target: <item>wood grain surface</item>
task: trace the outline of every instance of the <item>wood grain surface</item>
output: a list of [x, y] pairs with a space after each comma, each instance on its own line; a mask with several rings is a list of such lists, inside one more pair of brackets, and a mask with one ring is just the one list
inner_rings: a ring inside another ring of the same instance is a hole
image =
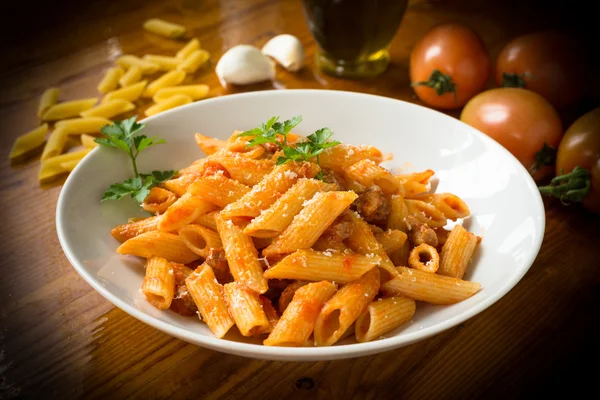
[[[80, 278], [62, 253], [54, 227], [55, 210], [60, 184], [41, 189], [37, 181], [38, 161], [10, 166], [7, 155], [15, 137], [35, 127], [38, 97], [46, 87], [59, 86], [63, 99], [90, 97], [103, 72], [121, 54], [173, 54], [183, 43], [154, 36], [140, 29], [145, 18], [160, 17], [184, 24], [211, 54], [211, 65], [195, 74], [192, 81], [210, 84], [212, 97], [230, 94], [218, 85], [213, 66], [224, 51], [241, 42], [259, 46], [278, 33], [292, 33], [306, 45], [308, 65], [297, 74], [278, 69], [276, 83], [250, 86], [242, 90], [301, 88], [341, 89], [382, 95], [417, 102], [408, 84], [408, 58], [415, 41], [437, 22], [453, 20], [468, 24], [480, 34], [493, 57], [515, 35], [540, 29], [562, 27], [575, 31], [582, 39], [591, 38], [587, 29], [596, 28], [586, 2], [571, 2], [552, 6], [550, 2], [412, 1], [391, 47], [392, 66], [380, 77], [365, 81], [347, 81], [323, 75], [314, 69], [315, 44], [304, 21], [300, 1], [251, 0], [101, 1], [69, 1], [38, 4], [10, 2], [3, 3], [2, 43], [0, 117], [2, 123], [0, 169], [1, 222], [0, 264], [0, 398], [171, 399], [313, 399], [407, 399], [528, 398], [580, 390], [595, 385], [600, 327], [600, 219], [577, 207], [564, 208], [555, 202], [547, 202], [547, 228], [541, 252], [528, 273], [514, 289], [490, 308], [457, 327], [407, 347], [374, 356], [340, 361], [305, 363], [263, 361], [222, 354], [183, 342], [145, 325], [109, 303]], [[592, 89], [587, 100], [562, 114], [566, 124], [600, 102]], [[590, 81], [590, 89], [598, 88], [597, 79]], [[590, 63], [598, 61], [597, 55], [591, 54]]]

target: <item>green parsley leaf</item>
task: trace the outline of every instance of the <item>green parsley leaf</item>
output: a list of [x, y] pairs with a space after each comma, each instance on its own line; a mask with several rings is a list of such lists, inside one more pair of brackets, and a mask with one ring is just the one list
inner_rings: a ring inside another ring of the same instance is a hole
[[150, 172], [153, 177], [153, 178], [156, 183], [161, 183], [166, 181], [172, 178], [176, 175], [178, 171], [173, 170], [159, 171], [155, 171], [157, 170]]
[[316, 131], [312, 134], [307, 137], [309, 141], [315, 144], [324, 144], [333, 134], [333, 132], [329, 129], [331, 128], [323, 128]]

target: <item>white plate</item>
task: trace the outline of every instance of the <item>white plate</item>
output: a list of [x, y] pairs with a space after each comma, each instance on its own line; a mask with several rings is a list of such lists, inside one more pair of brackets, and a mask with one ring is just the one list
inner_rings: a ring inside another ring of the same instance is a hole
[[221, 97], [190, 104], [145, 120], [145, 135], [165, 138], [168, 143], [143, 151], [139, 161], [140, 171], [181, 168], [202, 156], [194, 141], [194, 133], [198, 132], [219, 138], [226, 138], [235, 129], [249, 129], [275, 115], [285, 119], [301, 114], [305, 120], [295, 131], [304, 135], [327, 125], [335, 132], [334, 138], [351, 144], [372, 144], [395, 156], [386, 166], [410, 172], [430, 168], [436, 172], [437, 192], [451, 192], [464, 199], [472, 211], [472, 217], [465, 221], [469, 229], [483, 238], [465, 278], [482, 284], [483, 290], [465, 301], [451, 306], [429, 306], [421, 303], [413, 320], [380, 340], [360, 344], [352, 343], [320, 348], [278, 348], [243, 342], [241, 338], [226, 340], [215, 338], [206, 326], [195, 318], [185, 318], [168, 311], [159, 311], [147, 303], [139, 291], [144, 273], [141, 261], [115, 254], [118, 243], [108, 234], [112, 227], [127, 221], [128, 217], [144, 215], [132, 200], [99, 202], [107, 185], [129, 178], [132, 172], [126, 155], [113, 149], [97, 148], [80, 163], [66, 181], [58, 201], [56, 221], [59, 240], [67, 257], [79, 274], [93, 287], [115, 305], [136, 318], [175, 337], [215, 350], [249, 357], [279, 360], [327, 360], [362, 356], [401, 347], [433, 335], [456, 325], [484, 310], [505, 295], [526, 273], [538, 253], [544, 233], [545, 219], [543, 204], [535, 184], [523, 166], [501, 146], [478, 131], [447, 115], [416, 105], [388, 98], [347, 92], [310, 90], [286, 90], [257, 92]]

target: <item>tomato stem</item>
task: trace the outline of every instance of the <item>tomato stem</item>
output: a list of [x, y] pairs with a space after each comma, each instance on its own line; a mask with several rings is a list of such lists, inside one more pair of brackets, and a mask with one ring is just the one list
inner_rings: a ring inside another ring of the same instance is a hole
[[545, 141], [542, 149], [535, 153], [535, 159], [534, 163], [529, 170], [532, 175], [538, 171], [544, 166], [551, 165], [554, 163], [557, 151], [555, 147], [549, 146]]
[[527, 84], [524, 78], [533, 78], [533, 75], [527, 72], [522, 74], [510, 73], [503, 73], [502, 76], [503, 80], [501, 86], [507, 88], [526, 88]]
[[415, 82], [410, 86], [426, 86], [434, 89], [439, 96], [443, 95], [447, 93], [454, 93], [454, 98], [456, 101], [456, 83], [452, 81], [451, 75], [443, 74], [439, 69], [435, 69], [430, 76], [427, 81]]
[[542, 195], [558, 198], [563, 204], [568, 205], [575, 202], [581, 202], [591, 190], [591, 174], [588, 169], [577, 166], [570, 173], [558, 176], [552, 179], [549, 185], [539, 187], [539, 190]]

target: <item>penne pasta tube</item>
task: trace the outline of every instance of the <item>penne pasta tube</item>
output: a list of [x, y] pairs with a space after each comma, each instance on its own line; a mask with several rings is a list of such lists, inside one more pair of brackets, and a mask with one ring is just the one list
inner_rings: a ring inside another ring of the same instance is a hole
[[429, 179], [434, 175], [434, 171], [430, 170], [425, 171], [416, 173], [409, 174], [397, 175], [396, 178], [401, 182], [404, 189], [404, 198], [414, 198], [425, 193], [429, 191], [430, 189]]
[[192, 194], [200, 197], [214, 204], [219, 207], [224, 207], [229, 204], [234, 202], [250, 191], [249, 187], [242, 184], [235, 180], [228, 178], [223, 174], [218, 174], [210, 176], [206, 176], [198, 179], [188, 187], [188, 192]]
[[263, 309], [258, 295], [247, 288], [239, 282], [232, 282], [224, 285], [224, 296], [230, 313], [243, 336], [253, 336], [265, 332], [270, 328], [270, 323]]
[[390, 213], [388, 217], [387, 226], [388, 229], [394, 229], [399, 230], [406, 233], [408, 230], [405, 220], [408, 214], [408, 211], [404, 199], [401, 195], [392, 195], [390, 201]]
[[83, 146], [89, 149], [92, 149], [98, 146], [98, 143], [95, 142], [95, 137], [87, 134], [81, 134], [80, 138]]
[[193, 38], [183, 47], [176, 53], [176, 58], [180, 59], [181, 60], [185, 59], [194, 51], [200, 49], [200, 42], [197, 38]]
[[164, 310], [169, 308], [174, 297], [175, 285], [174, 271], [172, 265], [164, 258], [154, 256], [147, 260], [145, 266], [146, 271], [141, 290], [151, 304], [159, 309]]
[[224, 297], [223, 290], [223, 286], [218, 283], [211, 267], [204, 263], [199, 267], [188, 277], [185, 280], [186, 287], [195, 303], [202, 318], [216, 337], [222, 338], [235, 323], [233, 319], [230, 315]]
[[183, 105], [191, 103], [192, 99], [184, 95], [179, 94], [173, 96], [166, 100], [160, 103], [155, 104], [146, 109], [145, 114], [147, 116], [151, 116]]
[[408, 261], [408, 265], [412, 268], [420, 270], [425, 272], [434, 273], [438, 270], [440, 262], [440, 258], [436, 248], [425, 243], [422, 243], [411, 250]]
[[263, 344], [269, 346], [301, 346], [305, 345], [314, 329], [316, 321], [323, 306], [335, 293], [337, 289], [336, 285], [327, 281], [321, 281], [303, 286], [296, 290], [292, 300], [286, 308], [278, 322]]
[[197, 175], [191, 174], [184, 174], [180, 176], [166, 181], [161, 184], [164, 188], [173, 192], [180, 197], [185, 194], [192, 183], [199, 179]]
[[258, 183], [274, 168], [275, 164], [273, 161], [267, 160], [256, 160], [251, 158], [245, 157], [238, 153], [228, 152], [221, 153], [211, 155], [211, 160], [222, 165], [228, 172], [232, 179], [236, 180], [245, 185], [252, 186]]
[[129, 101], [117, 98], [117, 99], [107, 101], [100, 104], [92, 108], [79, 114], [84, 118], [95, 117], [112, 118], [118, 115], [135, 109], [135, 105]]
[[373, 268], [358, 279], [344, 285], [330, 300], [326, 302], [317, 318], [314, 329], [314, 335], [316, 346], [329, 346], [336, 343], [378, 293], [380, 285], [379, 269]]
[[344, 144], [341, 144], [325, 150], [319, 155], [320, 166], [340, 173], [345, 172], [348, 167], [364, 159], [369, 159], [378, 164], [383, 161], [383, 156], [380, 150], [373, 146], [361, 145], [360, 146]]
[[184, 35], [186, 31], [184, 26], [157, 18], [153, 18], [144, 22], [143, 28], [147, 31], [164, 37], [173, 39], [178, 38]]
[[346, 175], [360, 184], [368, 188], [374, 185], [376, 185], [380, 187], [385, 194], [403, 194], [403, 188], [400, 182], [386, 169], [380, 166], [370, 159], [363, 159], [354, 164], [350, 165], [346, 170]]
[[292, 279], [310, 281], [314, 281], [327, 280], [335, 282], [345, 283], [358, 279], [366, 272], [374, 268], [382, 259], [378, 256], [367, 256], [356, 254], [352, 254], [336, 253], [329, 251], [318, 252], [311, 249], [303, 249], [295, 252], [287, 256], [270, 268], [265, 271], [264, 276], [268, 279]]
[[393, 330], [411, 320], [416, 310], [416, 304], [414, 300], [403, 296], [380, 299], [371, 302], [356, 320], [355, 329], [356, 338], [358, 342], [367, 342], [382, 337], [382, 335]]
[[242, 228], [236, 225], [230, 220], [226, 220], [217, 213], [214, 218], [217, 226], [218, 232], [221, 238], [231, 273], [235, 280], [242, 283], [249, 288], [260, 294], [265, 293], [268, 289], [267, 282], [263, 275], [263, 271], [259, 261], [257, 251], [250, 237], [243, 234]]
[[79, 159], [75, 160], [66, 161], [59, 164], [64, 171], [68, 172], [71, 172], [78, 164], [81, 160]]
[[403, 295], [416, 300], [423, 301], [433, 304], [453, 304], [469, 298], [481, 289], [481, 285], [478, 283], [404, 267], [397, 267], [399, 275], [393, 279], [386, 282], [382, 285], [381, 289], [384, 295], [389, 296]]
[[42, 161], [60, 154], [64, 151], [65, 146], [67, 139], [67, 133], [63, 128], [58, 128], [51, 133], [45, 146], [41, 158]]
[[164, 213], [158, 226], [158, 230], [166, 232], [176, 231], [183, 226], [191, 223], [201, 215], [211, 211], [214, 211], [216, 208], [213, 204], [201, 198], [190, 193], [186, 193], [172, 204]]
[[381, 233], [375, 234], [376, 240], [382, 245], [384, 250], [388, 255], [393, 253], [401, 249], [406, 241], [407, 237], [406, 233], [399, 230], [388, 229], [388, 230]]
[[156, 94], [152, 98], [155, 103], [158, 103], [164, 101], [173, 96], [177, 94], [181, 94], [185, 95], [189, 97], [194, 101], [207, 97], [210, 89], [208, 85], [200, 84], [194, 85], [186, 85], [171, 87], [162, 88], [157, 90]]
[[219, 234], [215, 231], [209, 229], [195, 224], [189, 224], [181, 227], [178, 231], [179, 236], [184, 243], [190, 250], [204, 258], [208, 256], [210, 249], [215, 248], [222, 248], [223, 246]]
[[98, 102], [98, 98], [89, 98], [85, 99], [75, 100], [56, 104], [47, 109], [47, 110], [43, 115], [42, 119], [46, 121], [55, 121], [79, 116], [80, 113], [93, 107]]
[[184, 80], [186, 75], [185, 72], [173, 70], [166, 73], [161, 76], [147, 85], [142, 95], [144, 97], [152, 97], [160, 89], [175, 86], [179, 84]]
[[215, 153], [222, 149], [226, 147], [226, 142], [222, 140], [196, 133], [195, 136], [195, 140], [200, 149], [207, 155], [210, 155]]
[[465, 218], [470, 215], [470, 211], [466, 203], [462, 199], [455, 195], [450, 193], [441, 193], [437, 194], [432, 194], [429, 202], [444, 214], [445, 218], [455, 221], [459, 218]]
[[294, 252], [296, 249], [310, 248], [331, 224], [358, 196], [354, 192], [333, 191], [329, 192], [320, 192], [314, 195], [312, 199], [303, 202], [303, 209], [294, 218], [288, 227], [278, 237], [273, 240], [272, 244], [263, 250], [263, 255], [267, 257]]
[[428, 203], [419, 200], [405, 199], [408, 215], [410, 215], [423, 224], [425, 224], [432, 228], [437, 228], [445, 226], [447, 222], [447, 220], [443, 213], [434, 206]]
[[48, 124], [43, 124], [38, 127], [24, 134], [17, 137], [14, 142], [9, 157], [10, 160], [15, 160], [23, 157], [27, 155], [44, 144], [46, 135], [48, 131]]
[[116, 89], [119, 83], [119, 79], [123, 76], [124, 72], [123, 68], [116, 66], [118, 67], [113, 67], [107, 70], [101, 81], [98, 83], [97, 90], [101, 93], [106, 93]]
[[63, 163], [75, 160], [80, 160], [91, 150], [86, 149], [80, 151], [68, 153], [52, 157], [42, 161], [38, 177], [39, 183], [47, 183], [51, 181], [57, 177], [67, 172], [61, 165]]
[[121, 77], [119, 80], [119, 85], [122, 87], [126, 87], [141, 81], [143, 74], [142, 69], [137, 65], [132, 65]]
[[153, 187], [142, 203], [141, 206], [144, 210], [157, 215], [159, 214], [163, 214], [170, 206], [176, 202], [177, 196], [172, 192], [163, 188], [157, 187]]
[[263, 310], [269, 321], [270, 326], [263, 332], [259, 333], [271, 333], [274, 328], [277, 324], [280, 318], [270, 299], [264, 296], [260, 296], [259, 299], [260, 299]]
[[59, 89], [55, 88], [49, 88], [44, 91], [40, 99], [40, 103], [39, 103], [37, 115], [39, 118], [43, 118], [43, 116], [47, 110], [53, 106], [58, 103], [59, 95]]
[[101, 129], [103, 126], [111, 124], [110, 120], [104, 117], [100, 117], [94, 116], [95, 117], [66, 119], [55, 123], [55, 128], [61, 128], [65, 130], [67, 134], [72, 135], [78, 134], [95, 133], [100, 133]]
[[179, 170], [179, 175], [188, 174], [200, 176], [204, 176], [205, 172], [205, 165], [209, 159], [205, 158], [201, 158], [193, 162], [188, 166]]
[[444, 275], [456, 278], [462, 279], [473, 254], [480, 239], [474, 234], [469, 232], [459, 225], [455, 225], [448, 237], [442, 248], [438, 273]]
[[160, 70], [166, 71], [170, 71], [175, 70], [182, 61], [182, 60], [174, 57], [168, 56], [148, 54], [143, 56], [143, 59], [150, 61], [158, 65]]
[[132, 55], [123, 55], [116, 59], [116, 62], [118, 65], [127, 70], [135, 65], [141, 69], [143, 75], [152, 74], [158, 71], [159, 67], [156, 63], [146, 60], [140, 58]]
[[119, 99], [128, 101], [133, 102], [139, 99], [143, 92], [146, 86], [147, 82], [146, 80], [139, 82], [123, 88], [117, 89], [106, 94], [103, 99], [101, 103], [106, 103], [113, 100]]
[[165, 258], [170, 261], [185, 264], [189, 263], [200, 258], [199, 256], [188, 249], [178, 235], [170, 233], [152, 230], [138, 235], [125, 241], [116, 249], [117, 253], [122, 254], [132, 255], [145, 258], [149, 258], [153, 256], [157, 256]]
[[118, 241], [122, 243], [134, 237], [144, 233], [157, 230], [157, 227], [161, 217], [159, 216], [153, 216], [136, 221], [125, 224], [120, 225], [116, 227], [111, 230], [111, 235]]
[[214, 211], [202, 215], [196, 219], [193, 223], [215, 231], [217, 230], [216, 221], [215, 223], [214, 217], [217, 212], [218, 214], [218, 211]]
[[177, 67], [178, 70], [191, 74], [195, 72], [210, 59], [210, 55], [207, 51], [202, 49], [198, 49], [191, 52]]

